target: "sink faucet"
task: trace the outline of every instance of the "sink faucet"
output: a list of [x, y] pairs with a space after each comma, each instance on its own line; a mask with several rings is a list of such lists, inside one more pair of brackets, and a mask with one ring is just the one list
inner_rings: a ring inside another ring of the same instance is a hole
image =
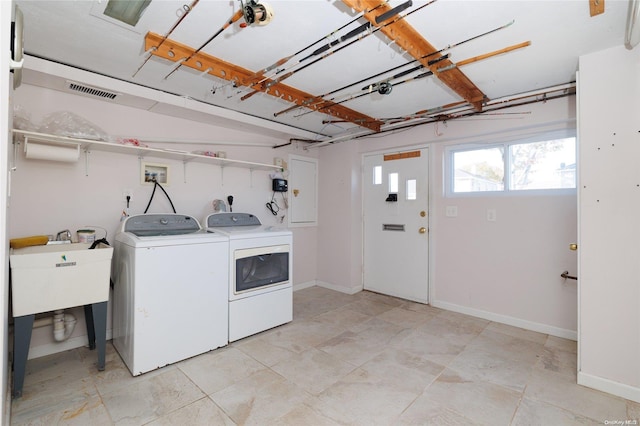
[[60, 231], [56, 235], [56, 241], [72, 240], [71, 239], [71, 233], [68, 229]]

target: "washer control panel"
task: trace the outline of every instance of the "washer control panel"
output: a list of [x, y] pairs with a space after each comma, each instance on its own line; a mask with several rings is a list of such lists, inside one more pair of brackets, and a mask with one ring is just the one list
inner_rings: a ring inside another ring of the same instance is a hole
[[261, 223], [257, 217], [251, 214], [245, 213], [215, 213], [208, 216], [206, 220], [207, 226], [208, 228], [219, 227], [242, 226], [252, 226], [261, 225]]
[[191, 216], [175, 214], [144, 214], [128, 217], [124, 226], [124, 232], [130, 232], [137, 236], [179, 235], [199, 232], [201, 229], [199, 222]]

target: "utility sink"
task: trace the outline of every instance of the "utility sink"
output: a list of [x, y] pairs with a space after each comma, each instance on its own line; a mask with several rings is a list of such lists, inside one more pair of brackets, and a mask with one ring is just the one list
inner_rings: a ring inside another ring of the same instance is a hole
[[12, 301], [13, 316], [15, 317], [107, 301], [109, 296], [109, 284], [111, 260], [114, 248], [102, 243], [89, 251], [90, 243], [73, 243], [60, 245], [44, 245], [13, 249], [10, 253]]

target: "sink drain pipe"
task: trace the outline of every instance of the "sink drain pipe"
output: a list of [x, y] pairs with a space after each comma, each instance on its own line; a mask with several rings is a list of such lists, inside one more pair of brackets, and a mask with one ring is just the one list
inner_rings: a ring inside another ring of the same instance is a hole
[[56, 310], [53, 316], [48, 317], [35, 320], [34, 323], [33, 328], [39, 328], [53, 324], [53, 328], [54, 340], [57, 342], [61, 342], [68, 339], [74, 331], [77, 321], [74, 315], [66, 313], [65, 315], [64, 310]]

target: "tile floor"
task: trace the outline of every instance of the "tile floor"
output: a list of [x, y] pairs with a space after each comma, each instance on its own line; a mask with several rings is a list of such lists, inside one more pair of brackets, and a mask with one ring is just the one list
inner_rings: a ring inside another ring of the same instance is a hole
[[95, 370], [95, 353], [82, 348], [28, 361], [23, 398], [12, 402], [12, 425], [313, 425], [399, 425], [420, 424], [443, 425], [534, 425], [623, 424], [638, 424], [640, 404], [576, 385], [576, 346], [574, 342], [368, 292], [351, 296], [314, 286], [294, 293], [294, 321], [222, 348], [134, 378], [109, 343], [105, 372]]

